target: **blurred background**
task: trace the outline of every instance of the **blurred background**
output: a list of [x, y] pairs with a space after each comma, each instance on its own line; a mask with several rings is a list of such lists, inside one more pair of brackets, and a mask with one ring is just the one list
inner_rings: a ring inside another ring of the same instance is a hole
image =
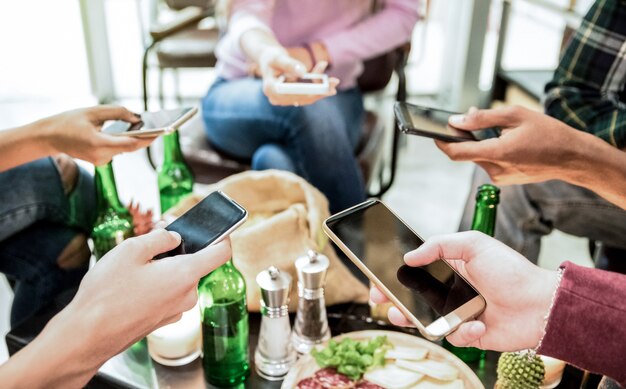
[[[22, 0], [3, 3], [0, 7], [0, 129], [6, 129], [66, 110], [103, 103], [121, 104], [137, 112], [143, 111], [142, 62], [145, 52], [159, 31], [181, 18], [181, 11], [172, 9], [167, 2], [159, 0]], [[502, 104], [520, 104], [535, 110], [542, 110], [541, 101], [544, 86], [558, 62], [560, 49], [591, 4], [592, 0], [421, 0], [419, 5], [422, 19], [415, 27], [406, 72], [408, 101], [463, 112], [471, 106], [485, 107]], [[456, 231], [469, 187], [472, 164], [450, 162], [428, 138], [401, 137], [395, 181], [383, 199], [424, 237]], [[159, 60], [153, 51], [147, 57], [147, 79], [149, 110], [187, 105], [197, 105], [214, 79], [212, 67], [160, 69]], [[144, 151], [118, 156], [113, 163], [122, 201], [138, 200], [144, 208], [151, 208], [158, 212], [158, 193], [155, 173], [148, 163]], [[556, 232], [545, 239], [540, 262], [542, 266], [556, 268], [561, 261], [570, 260], [591, 265], [585, 241]], [[392, 109], [397, 82], [392, 81], [384, 91], [367, 96], [366, 104], [374, 108], [390, 124], [386, 130], [387, 143], [391, 142], [393, 132]], [[12, 292], [4, 277], [0, 275], [0, 335], [9, 331], [9, 314]], [[210, 17], [195, 23], [194, 28], [210, 30], [220, 21]], [[8, 357], [4, 342], [0, 342], [0, 363]], [[384, 170], [379, 176], [387, 177], [392, 173]], [[182, 17], [191, 15], [188, 9], [183, 11]], [[387, 152], [382, 158], [390, 159]]]

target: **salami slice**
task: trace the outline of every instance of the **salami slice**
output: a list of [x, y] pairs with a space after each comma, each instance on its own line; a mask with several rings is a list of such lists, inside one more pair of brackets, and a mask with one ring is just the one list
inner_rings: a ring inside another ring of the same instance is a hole
[[373, 383], [364, 380], [359, 382], [358, 382], [354, 389], [386, 389], [382, 387]]
[[297, 385], [297, 389], [324, 389], [324, 388], [321, 383], [319, 383], [315, 377], [311, 377], [301, 380]]
[[347, 389], [354, 388], [355, 384], [356, 383], [349, 378], [339, 373], [334, 369], [330, 368], [322, 369], [315, 373], [315, 377], [318, 382], [326, 389]]

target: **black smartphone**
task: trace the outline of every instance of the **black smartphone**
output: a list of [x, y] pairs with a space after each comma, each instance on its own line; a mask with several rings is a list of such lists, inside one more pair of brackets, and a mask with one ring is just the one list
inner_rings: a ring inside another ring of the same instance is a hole
[[394, 113], [397, 120], [399, 129], [404, 133], [432, 138], [448, 142], [478, 141], [490, 138], [494, 138], [500, 136], [500, 129], [496, 128], [489, 128], [476, 131], [466, 131], [455, 128], [448, 124], [448, 118], [456, 113], [448, 111], [415, 105], [403, 102], [396, 102], [394, 105]]
[[415, 249], [423, 244], [423, 240], [384, 204], [378, 200], [368, 200], [363, 203], [328, 218], [322, 227], [329, 237], [355, 264], [402, 312], [420, 331], [424, 336], [432, 340], [439, 339], [453, 331], [463, 322], [474, 318], [484, 310], [486, 303], [483, 297], [460, 275], [445, 260], [438, 260], [426, 266], [412, 267], [406, 265], [403, 258], [405, 253]]
[[116, 136], [129, 136], [141, 138], [144, 137], [153, 137], [168, 134], [177, 130], [198, 112], [198, 108], [183, 108], [142, 113], [140, 122], [133, 124], [123, 121], [115, 121], [104, 126], [102, 132]]
[[175, 249], [155, 257], [158, 259], [177, 255], [194, 253], [212, 244], [217, 243], [227, 236], [244, 223], [247, 217], [247, 211], [240, 205], [220, 191], [215, 191], [209, 195], [169, 225], [165, 229], [179, 233], [182, 239], [181, 244]]

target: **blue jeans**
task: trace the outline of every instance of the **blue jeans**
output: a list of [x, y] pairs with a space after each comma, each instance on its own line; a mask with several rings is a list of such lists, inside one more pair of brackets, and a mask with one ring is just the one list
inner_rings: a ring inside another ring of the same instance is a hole
[[62, 251], [78, 233], [89, 235], [96, 216], [95, 192], [92, 175], [81, 169], [75, 186], [71, 193], [65, 194], [57, 166], [50, 158], [44, 158], [0, 173], [0, 271], [15, 282], [15, 295], [11, 312], [11, 325], [14, 326], [51, 302], [60, 293], [79, 284], [88, 267], [69, 270], [61, 269], [56, 263]]
[[337, 95], [323, 99], [311, 105], [300, 107], [273, 106], [262, 92], [262, 80], [250, 78], [233, 80], [217, 80], [203, 100], [203, 115], [208, 138], [215, 147], [235, 157], [250, 160], [254, 170], [277, 169], [294, 172], [304, 178], [326, 195], [332, 212], [339, 211], [365, 200], [365, 190], [362, 175], [354, 155], [361, 134], [364, 111], [361, 93], [357, 88], [341, 91]]
[[[495, 237], [522, 254], [534, 263], [538, 260], [542, 237], [551, 233], [554, 228], [569, 234], [603, 242], [612, 247], [626, 249], [626, 211], [610, 203], [589, 190], [557, 180], [531, 184], [501, 186], [500, 203], [497, 210]], [[459, 230], [464, 231], [470, 229], [474, 210], [476, 188], [482, 184], [491, 182], [489, 177], [482, 168], [476, 168], [469, 197], [465, 207]]]

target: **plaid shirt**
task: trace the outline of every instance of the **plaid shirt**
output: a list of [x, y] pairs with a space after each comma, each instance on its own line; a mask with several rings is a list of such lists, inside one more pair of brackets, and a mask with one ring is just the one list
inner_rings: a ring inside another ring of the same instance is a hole
[[621, 149], [626, 149], [626, 0], [597, 0], [587, 14], [567, 47], [551, 82], [546, 85], [546, 113], [576, 128], [593, 134]]

